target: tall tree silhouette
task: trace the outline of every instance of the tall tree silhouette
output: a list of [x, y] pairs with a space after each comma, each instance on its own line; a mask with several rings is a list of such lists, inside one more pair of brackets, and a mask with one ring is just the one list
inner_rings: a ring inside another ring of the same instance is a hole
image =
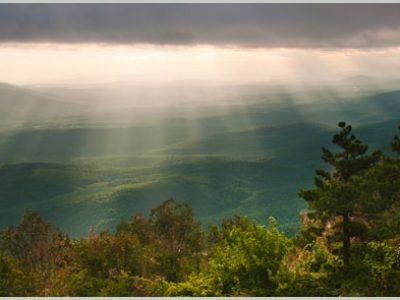
[[340, 149], [336, 153], [326, 148], [322, 147], [322, 159], [331, 166], [331, 173], [324, 170], [317, 170], [315, 180], [316, 189], [300, 191], [300, 196], [307, 201], [311, 210], [309, 216], [320, 221], [323, 226], [338, 228], [339, 239], [341, 239], [343, 260], [345, 266], [349, 265], [350, 260], [351, 238], [353, 234], [352, 230], [352, 219], [357, 208], [357, 201], [360, 201], [355, 187], [351, 181], [353, 177], [376, 164], [379, 160], [382, 154], [378, 151], [368, 154], [368, 146], [358, 139], [352, 133], [352, 127], [344, 122], [339, 122], [338, 124], [340, 131], [333, 136], [332, 143]]

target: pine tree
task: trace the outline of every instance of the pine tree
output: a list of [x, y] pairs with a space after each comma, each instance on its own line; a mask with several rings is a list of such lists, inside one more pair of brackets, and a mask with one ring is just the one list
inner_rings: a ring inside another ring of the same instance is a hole
[[350, 261], [351, 237], [355, 233], [351, 230], [353, 226], [352, 221], [355, 211], [359, 207], [357, 201], [360, 201], [357, 191], [353, 183], [351, 182], [354, 177], [360, 174], [365, 170], [373, 166], [380, 160], [381, 152], [377, 150], [368, 155], [368, 146], [358, 139], [352, 133], [352, 127], [344, 122], [339, 122], [338, 124], [340, 131], [333, 136], [332, 143], [340, 149], [336, 153], [326, 148], [322, 147], [322, 159], [331, 166], [332, 171], [328, 172], [324, 170], [317, 170], [315, 180], [316, 188], [311, 190], [302, 190], [299, 195], [307, 201], [311, 210], [309, 214], [311, 218], [318, 219], [323, 226], [328, 228], [331, 227], [339, 228], [337, 233], [341, 241], [341, 247], [344, 266], [348, 266]]

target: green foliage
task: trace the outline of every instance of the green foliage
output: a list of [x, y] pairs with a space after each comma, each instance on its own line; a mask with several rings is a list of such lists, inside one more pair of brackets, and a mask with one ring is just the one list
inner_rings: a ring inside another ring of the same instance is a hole
[[386, 296], [398, 296], [400, 293], [399, 280], [400, 282], [400, 246], [399, 239], [395, 241], [375, 242], [368, 243], [365, 256], [363, 261], [368, 272], [368, 284], [363, 286], [368, 290], [364, 291], [363, 295]]
[[315, 180], [316, 188], [311, 190], [304, 190], [299, 193], [308, 203], [311, 211], [308, 216], [319, 220], [323, 231], [331, 230], [332, 240], [341, 239], [341, 250], [344, 263], [347, 267], [350, 261], [351, 241], [351, 237], [359, 237], [363, 230], [364, 224], [360, 222], [356, 218], [365, 214], [363, 202], [365, 200], [359, 197], [359, 189], [358, 180], [362, 173], [376, 165], [381, 158], [382, 154], [379, 150], [367, 155], [368, 146], [358, 139], [352, 133], [352, 127], [344, 122], [339, 122], [340, 131], [333, 136], [332, 143], [339, 147], [340, 151], [334, 153], [326, 148], [322, 148], [322, 159], [333, 168], [331, 173], [321, 170], [317, 170]]
[[55, 295], [59, 295], [65, 292], [65, 280], [68, 276], [69, 272], [70, 254], [70, 243], [69, 238], [43, 221], [40, 216], [33, 212], [27, 211], [23, 217], [20, 224], [14, 228], [10, 228], [2, 232], [0, 238], [0, 248], [3, 253], [15, 261], [16, 267], [22, 277], [29, 281], [27, 293], [34, 291], [35, 294], [46, 296], [50, 294]]
[[276, 274], [281, 267], [289, 241], [285, 236], [276, 229], [276, 223], [274, 219], [270, 218], [270, 224], [268, 228], [259, 224], [242, 217], [237, 217], [233, 219], [224, 220], [220, 229], [213, 233], [213, 237], [215, 244], [212, 249], [209, 257], [207, 267], [197, 275], [191, 275], [187, 281], [172, 285], [166, 290], [165, 295], [172, 296], [180, 295], [193, 296], [216, 296], [273, 295], [277, 285], [275, 278]]
[[[337, 144], [345, 151], [334, 154], [327, 150], [323, 150], [323, 159], [333, 166], [333, 172], [317, 171], [316, 188], [312, 190], [302, 191], [301, 195], [307, 200], [311, 209], [305, 216], [303, 223], [303, 241], [309, 241], [318, 236], [326, 240], [330, 252], [336, 254], [340, 248], [343, 257], [344, 267], [338, 267], [335, 272], [330, 272], [338, 286], [338, 295], [351, 295], [355, 296], [376, 295], [393, 295], [397, 292], [391, 280], [396, 281], [398, 269], [395, 260], [397, 248], [390, 246], [390, 239], [398, 239], [399, 227], [400, 166], [398, 158], [385, 157], [378, 151], [366, 155], [367, 146], [351, 135], [351, 127], [342, 122], [338, 124], [342, 130], [334, 136], [333, 143]], [[396, 144], [396, 137], [392, 145]], [[337, 246], [341, 241], [341, 248]], [[350, 253], [352, 259], [349, 263]]]
[[302, 248], [297, 246], [292, 248], [286, 258], [286, 267], [280, 269], [277, 275], [277, 280], [280, 284], [275, 294], [282, 296], [306, 296], [310, 297], [323, 296], [339, 296], [339, 290], [337, 284], [337, 274], [342, 264], [337, 256], [331, 253], [327, 247], [326, 240], [319, 238]]
[[148, 220], [138, 215], [134, 216], [131, 221], [123, 221], [118, 225], [116, 233], [112, 234], [106, 231], [97, 234], [93, 232], [86, 238], [81, 238], [75, 241], [73, 246], [74, 258], [74, 274], [71, 278], [70, 290], [71, 294], [76, 295], [124, 296], [149, 294], [153, 293], [154, 285], [147, 277], [153, 278], [157, 277], [170, 282], [181, 280], [190, 273], [198, 270], [204, 244], [203, 234], [199, 222], [194, 219], [189, 205], [177, 203], [174, 199], [170, 199], [153, 209]]
[[209, 261], [209, 273], [220, 282], [222, 295], [272, 295], [276, 287], [276, 283], [274, 277], [280, 268], [284, 256], [287, 248], [288, 242], [287, 238], [276, 229], [276, 224], [275, 220], [271, 218], [269, 228], [266, 228], [245, 218], [238, 218], [223, 221], [221, 228], [216, 235], [217, 241], [215, 248], [213, 248]]
[[8, 258], [1, 255], [0, 258], [0, 296], [2, 297], [7, 296], [11, 296], [16, 291], [13, 291], [15, 287], [14, 286], [15, 275], [13, 271], [13, 270]]
[[163, 246], [159, 250], [158, 260], [161, 262], [160, 267], [163, 271], [168, 281], [177, 281], [182, 279], [185, 273], [197, 270], [201, 255], [203, 236], [200, 223], [194, 219], [191, 207], [189, 205], [176, 203], [174, 199], [169, 199], [159, 206], [153, 209], [150, 214], [149, 221], [150, 225], [154, 228], [155, 232]]
[[351, 134], [351, 128], [341, 121], [340, 132], [333, 137], [333, 143], [341, 148], [339, 152], [323, 149], [323, 159], [331, 165], [332, 170], [318, 170], [314, 189], [305, 190], [300, 193], [308, 202], [310, 208], [301, 215], [302, 226], [298, 235], [289, 238], [278, 229], [276, 220], [270, 217], [268, 226], [246, 217], [237, 216], [223, 220], [219, 226], [212, 225], [205, 229], [195, 217], [190, 205], [170, 199], [150, 210], [148, 218], [137, 214], [129, 220], [121, 221], [114, 231], [103, 230], [97, 233], [94, 227], [85, 237], [72, 238], [47, 223], [36, 212], [26, 211], [18, 225], [0, 231], [0, 296], [214, 296], [399, 296], [400, 266], [400, 161], [398, 157], [383, 156], [379, 151], [368, 154], [368, 147]]
[[161, 295], [170, 297], [183, 296], [204, 297], [208, 297], [212, 296], [215, 297], [219, 297], [223, 295], [222, 292], [223, 287], [220, 278], [212, 276], [214, 274], [202, 273], [190, 275], [187, 281], [176, 283], [168, 283], [166, 288], [162, 291]]

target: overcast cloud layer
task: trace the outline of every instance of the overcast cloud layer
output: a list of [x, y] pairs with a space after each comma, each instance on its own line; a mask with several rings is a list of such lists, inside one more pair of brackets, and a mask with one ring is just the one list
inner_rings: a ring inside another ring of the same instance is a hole
[[193, 45], [198, 44], [224, 45], [248, 47], [342, 48], [371, 48], [400, 46], [400, 4], [0, 4], [0, 42], [43, 42], [137, 44]]

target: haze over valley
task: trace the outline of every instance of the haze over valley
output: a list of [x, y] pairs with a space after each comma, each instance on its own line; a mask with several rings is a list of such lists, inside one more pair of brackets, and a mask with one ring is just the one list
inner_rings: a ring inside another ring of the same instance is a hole
[[149, 214], [149, 209], [170, 197], [192, 204], [197, 217], [206, 225], [236, 214], [244, 214], [265, 223], [269, 214], [277, 218], [282, 228], [291, 235], [298, 228], [298, 213], [306, 206], [297, 196], [299, 189], [313, 185], [313, 169], [321, 166], [320, 147], [330, 145], [330, 138], [339, 120], [346, 120], [355, 126], [355, 132], [373, 147], [389, 149], [388, 141], [395, 132], [400, 110], [400, 93], [397, 79], [380, 80], [367, 76], [356, 76], [324, 85], [320, 84], [304, 86], [261, 83], [216, 85], [210, 82], [186, 81], [161, 86], [157, 84], [123, 84], [73, 86], [24, 86], [0, 84], [1, 121], [0, 144], [0, 170], [1, 226], [13, 225], [27, 208], [37, 211], [53, 224], [73, 235], [84, 235], [92, 225], [99, 230], [113, 228], [122, 218], [129, 219], [133, 213]]

